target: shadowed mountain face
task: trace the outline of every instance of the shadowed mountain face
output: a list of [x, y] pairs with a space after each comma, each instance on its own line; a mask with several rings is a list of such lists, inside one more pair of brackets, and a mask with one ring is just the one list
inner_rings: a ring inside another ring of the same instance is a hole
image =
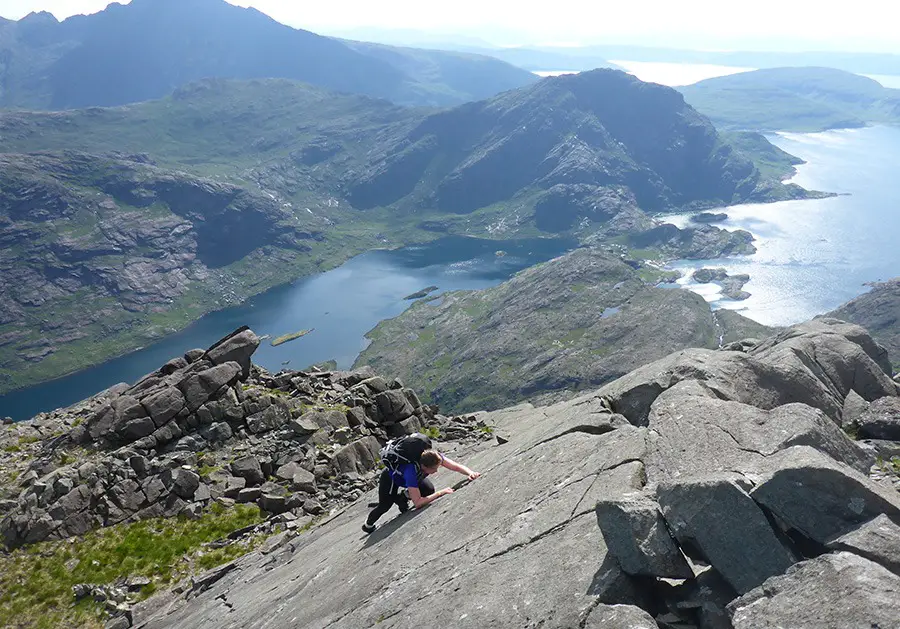
[[[49, 13], [33, 14], [16, 23], [0, 24], [0, 67], [4, 68], [0, 105], [61, 109], [95, 106], [110, 106], [158, 98], [187, 83], [210, 77], [247, 78], [283, 77], [340, 91], [366, 94], [414, 104], [454, 104], [534, 82], [534, 75], [498, 61], [474, 55], [395, 49], [394, 59], [354, 49], [339, 41], [283, 25], [254, 9], [236, 7], [220, 0], [135, 0], [128, 5], [113, 4], [99, 14], [73, 17], [59, 24]], [[443, 75], [427, 76], [436, 64], [454, 62], [481, 75], [472, 81], [457, 77], [450, 86], [443, 84]], [[419, 66], [409, 64], [411, 57], [419, 56]]]
[[526, 187], [549, 189], [556, 185], [627, 186], [642, 209], [654, 210], [700, 201], [729, 203], [750, 196], [760, 178], [751, 161], [723, 143], [710, 123], [685, 103], [678, 92], [660, 85], [648, 84], [615, 70], [597, 70], [583, 74], [546, 79], [534, 86], [432, 115], [370, 166], [366, 177], [350, 191], [353, 203], [363, 208], [393, 203], [427, 182], [434, 187], [429, 196], [440, 209], [462, 214], [504, 200]]

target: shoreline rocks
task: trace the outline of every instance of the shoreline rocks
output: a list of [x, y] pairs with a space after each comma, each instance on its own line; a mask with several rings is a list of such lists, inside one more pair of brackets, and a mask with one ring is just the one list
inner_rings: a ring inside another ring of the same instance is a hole
[[693, 272], [692, 279], [697, 282], [702, 284], [714, 282], [722, 287], [722, 293], [726, 298], [734, 300], [744, 300], [750, 297], [750, 293], [741, 290], [746, 283], [751, 279], [748, 274], [727, 275], [726, 268], [702, 268]]

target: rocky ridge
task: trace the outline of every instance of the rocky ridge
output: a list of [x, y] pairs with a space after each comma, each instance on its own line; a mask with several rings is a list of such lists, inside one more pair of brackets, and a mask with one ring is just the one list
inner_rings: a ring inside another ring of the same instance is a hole
[[190, 350], [134, 384], [120, 384], [76, 406], [7, 427], [0, 434], [0, 473], [9, 480], [2, 485], [0, 530], [7, 548], [83, 534], [98, 527], [150, 518], [200, 515], [212, 504], [256, 503], [268, 515], [287, 514], [295, 528], [359, 496], [373, 485], [380, 447], [389, 438], [429, 428], [449, 440], [479, 439], [488, 435], [471, 418], [440, 416], [398, 380], [386, 381], [367, 368], [350, 372], [281, 372], [273, 375], [249, 362], [260, 341], [252, 331], [242, 328], [206, 350]]
[[[296, 214], [268, 196], [243, 187], [156, 167], [143, 155], [98, 155], [66, 151], [26, 155], [0, 154], [0, 306], [0, 385], [14, 386], [28, 369], [71, 369], [83, 366], [84, 355], [97, 351], [93, 345], [85, 352], [85, 342], [143, 327], [144, 339], [163, 335], [149, 323], [153, 315], [171, 309], [175, 304], [199, 314], [210, 308], [197, 302], [204, 291], [218, 296], [219, 306], [243, 299], [246, 289], [240, 265], [264, 253], [288, 265], [322, 239], [326, 223], [308, 215]], [[276, 271], [260, 269], [253, 283], [281, 281]]]
[[656, 286], [666, 273], [598, 247], [583, 247], [546, 263], [525, 270], [500, 285], [480, 291], [458, 291], [437, 296], [439, 300], [418, 303], [398, 317], [381, 323], [367, 335], [372, 341], [357, 360], [357, 365], [369, 364], [379, 372], [396, 374], [421, 394], [424, 399], [456, 412], [498, 408], [540, 396], [543, 402], [554, 401], [609, 382], [635, 368], [686, 347], [703, 347], [711, 349], [744, 339], [765, 337], [774, 331], [732, 312], [712, 312], [703, 298], [693, 292]]
[[886, 354], [862, 328], [827, 318], [791, 328], [758, 343], [750, 352], [697, 350], [680, 351], [577, 399], [541, 407], [525, 404], [476, 416], [509, 438], [473, 444], [459, 454], [482, 478], [456, 484], [457, 492], [422, 511], [398, 516], [367, 537], [358, 530], [366, 511], [365, 503], [351, 504], [327, 522], [271, 553], [251, 553], [217, 574], [204, 592], [159, 594], [134, 612], [134, 627], [258, 627], [287, 623], [317, 628], [406, 627], [426, 622], [448, 626], [543, 627], [640, 627], [652, 629], [793, 627], [797, 629], [893, 626], [900, 614], [900, 577], [896, 563], [900, 540], [900, 495], [888, 479], [877, 475], [872, 446], [851, 440], [839, 425], [850, 392], [872, 404], [897, 400], [898, 387], [884, 370]]

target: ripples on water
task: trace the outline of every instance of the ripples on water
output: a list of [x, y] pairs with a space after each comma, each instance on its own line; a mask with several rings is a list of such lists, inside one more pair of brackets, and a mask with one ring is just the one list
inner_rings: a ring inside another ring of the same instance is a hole
[[[766, 325], [791, 325], [831, 310], [867, 290], [866, 282], [885, 280], [900, 275], [900, 187], [895, 167], [900, 159], [900, 129], [886, 126], [810, 134], [782, 133], [769, 138], [779, 147], [805, 160], [791, 181], [806, 188], [841, 193], [838, 197], [757, 205], [743, 205], [713, 210], [728, 213], [729, 220], [715, 225], [730, 229], [744, 229], [754, 234], [758, 251], [752, 256], [700, 261], [678, 261], [669, 266], [686, 274], [678, 283], [700, 294], [715, 307], [733, 309]], [[688, 279], [691, 271], [705, 266], [725, 267], [729, 274], [748, 273], [752, 278], [743, 288], [752, 296], [743, 302], [723, 299], [719, 287], [713, 284], [699, 285]], [[664, 218], [680, 226], [688, 224], [687, 214]]]

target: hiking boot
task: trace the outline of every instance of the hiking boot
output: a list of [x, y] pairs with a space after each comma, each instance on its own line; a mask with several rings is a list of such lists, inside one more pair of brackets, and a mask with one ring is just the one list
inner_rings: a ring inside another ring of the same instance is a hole
[[367, 522], [362, 525], [362, 530], [368, 534], [370, 534], [376, 530], [377, 526], [376, 524], [370, 524]]

